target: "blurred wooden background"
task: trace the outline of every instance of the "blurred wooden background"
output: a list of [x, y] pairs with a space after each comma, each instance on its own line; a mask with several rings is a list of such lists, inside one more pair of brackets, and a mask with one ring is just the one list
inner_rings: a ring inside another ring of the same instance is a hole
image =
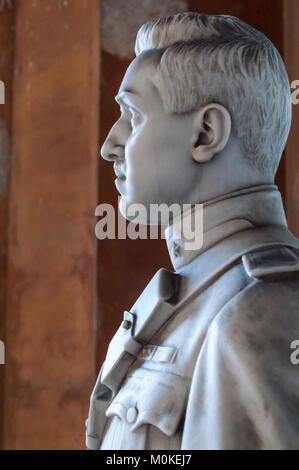
[[[6, 84], [6, 104], [0, 106], [0, 338], [6, 345], [6, 365], [0, 365], [0, 442], [3, 449], [83, 449], [85, 427], [90, 393], [110, 339], [119, 323], [124, 309], [128, 309], [159, 266], [171, 267], [164, 242], [157, 240], [105, 240], [98, 243], [94, 234], [96, 205], [103, 202], [117, 205], [117, 193], [114, 187], [112, 165], [97, 158], [101, 144], [119, 113], [114, 97], [130, 59], [117, 44], [115, 20], [121, 21], [120, 41], [123, 28], [132, 29], [131, 22], [136, 3], [136, 30], [144, 21], [156, 16], [154, 8], [140, 9], [140, 1], [98, 0], [13, 0], [0, 2], [0, 79]], [[297, 0], [187, 0], [172, 3], [183, 10], [214, 14], [228, 14], [237, 16], [261, 30], [273, 41], [285, 60], [291, 82], [299, 78], [299, 18]], [[299, 237], [297, 210], [299, 204], [299, 165], [297, 156], [299, 107], [293, 106], [294, 116], [292, 130], [277, 178], [284, 200], [290, 229]], [[104, 19], [112, 11], [112, 23]], [[100, 26], [100, 11], [102, 18], [102, 32]]]

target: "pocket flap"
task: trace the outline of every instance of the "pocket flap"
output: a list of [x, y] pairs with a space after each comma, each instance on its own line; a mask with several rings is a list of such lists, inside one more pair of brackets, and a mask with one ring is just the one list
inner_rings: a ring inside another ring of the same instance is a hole
[[134, 372], [124, 383], [107, 410], [105, 414], [109, 417], [117, 415], [119, 418], [128, 423], [132, 431], [144, 424], [150, 424], [157, 427], [164, 433], [169, 436], [174, 435], [180, 423], [185, 410], [187, 398], [189, 381], [184, 378], [160, 371], [144, 369], [141, 368]]

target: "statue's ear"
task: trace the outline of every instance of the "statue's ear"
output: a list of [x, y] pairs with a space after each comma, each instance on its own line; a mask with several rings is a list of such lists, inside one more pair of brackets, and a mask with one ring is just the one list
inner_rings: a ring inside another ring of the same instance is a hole
[[229, 139], [231, 132], [231, 116], [227, 109], [221, 105], [214, 103], [210, 103], [194, 113], [193, 128], [191, 146], [192, 155], [194, 160], [201, 163], [209, 161], [218, 153], [224, 149]]

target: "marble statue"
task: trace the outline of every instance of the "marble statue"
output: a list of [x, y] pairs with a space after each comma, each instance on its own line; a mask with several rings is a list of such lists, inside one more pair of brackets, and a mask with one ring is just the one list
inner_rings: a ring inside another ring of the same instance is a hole
[[125, 216], [129, 206], [137, 202], [148, 208], [152, 204], [191, 204], [191, 212], [203, 209], [203, 242], [201, 248], [186, 250], [186, 239], [176, 237], [176, 224], [190, 214], [185, 212], [174, 214], [167, 227], [167, 243], [174, 270], [159, 269], [131, 309], [125, 312], [120, 326], [112, 340], [91, 397], [87, 429], [87, 448], [96, 450], [189, 449], [299, 449], [299, 367], [291, 359], [292, 343], [299, 338], [299, 242], [288, 229], [280, 192], [273, 181], [291, 126], [291, 92], [286, 70], [278, 51], [262, 33], [235, 17], [184, 13], [151, 21], [140, 28], [136, 41], [136, 57], [128, 67], [116, 98], [121, 110], [121, 116], [112, 128], [102, 148], [102, 158], [114, 163], [117, 189], [121, 195], [120, 210]]

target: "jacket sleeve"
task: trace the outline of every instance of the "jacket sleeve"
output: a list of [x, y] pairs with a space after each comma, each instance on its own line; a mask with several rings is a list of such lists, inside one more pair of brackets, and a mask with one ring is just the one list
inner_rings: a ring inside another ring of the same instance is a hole
[[293, 341], [299, 338], [299, 280], [273, 282], [258, 281], [253, 283], [237, 295], [220, 311], [211, 325], [197, 360], [190, 388], [183, 433], [182, 449], [217, 449], [249, 450], [268, 449], [299, 449], [299, 366], [292, 364], [290, 357], [292, 353], [290, 346]]

